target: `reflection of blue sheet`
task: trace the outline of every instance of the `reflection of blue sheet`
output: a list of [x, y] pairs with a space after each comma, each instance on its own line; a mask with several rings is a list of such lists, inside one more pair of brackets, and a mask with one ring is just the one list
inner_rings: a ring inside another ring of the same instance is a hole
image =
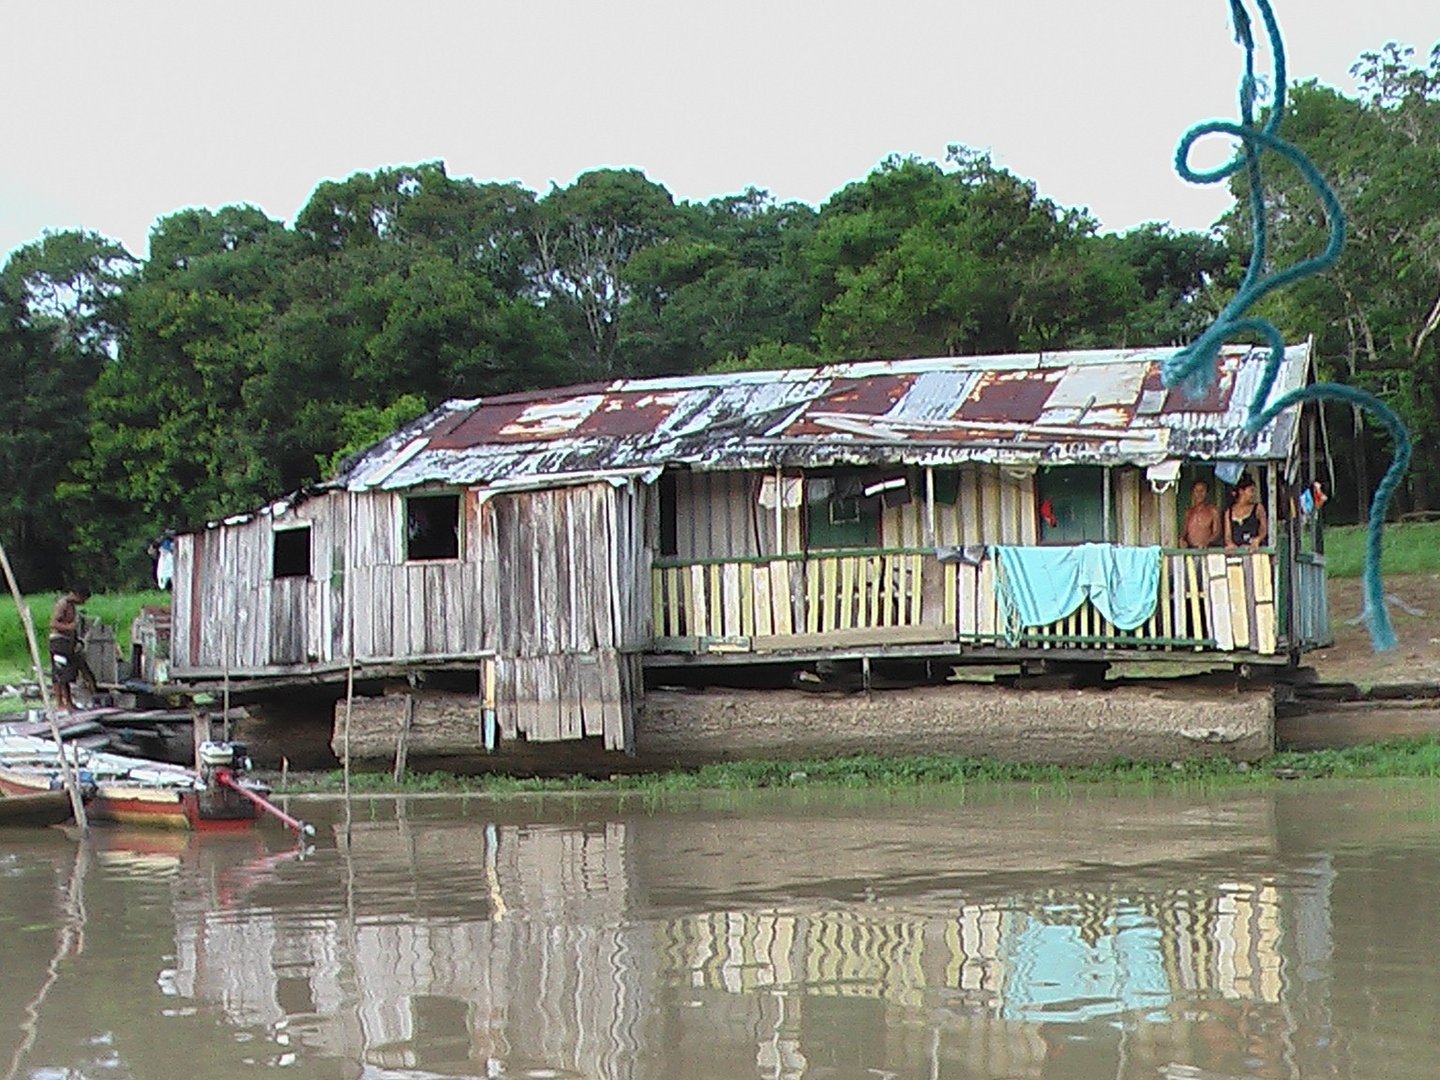
[[1037, 1022], [1080, 1022], [1127, 1013], [1161, 1011], [1174, 999], [1161, 954], [1161, 933], [1153, 921], [1135, 912], [1117, 912], [1105, 922], [1099, 937], [1089, 941], [1078, 926], [1045, 922], [1043, 915], [1016, 912], [1004, 928], [1004, 954], [1009, 963], [1000, 1011], [1003, 1018]]
[[1157, 604], [1162, 552], [1159, 547], [1135, 547], [1093, 543], [1074, 546], [1036, 547], [995, 546], [992, 551], [1000, 566], [999, 585], [1003, 605], [1014, 614], [1020, 626], [1035, 627], [1050, 625], [1077, 610], [1087, 597], [1106, 620], [1122, 631], [1135, 629], [1151, 617]]

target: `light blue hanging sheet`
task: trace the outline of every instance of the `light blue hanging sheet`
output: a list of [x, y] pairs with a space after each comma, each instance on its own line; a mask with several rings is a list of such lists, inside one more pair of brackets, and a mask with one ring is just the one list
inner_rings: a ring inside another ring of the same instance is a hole
[[1012, 622], [1026, 628], [1050, 625], [1076, 611], [1087, 597], [1104, 618], [1121, 630], [1133, 630], [1153, 616], [1158, 599], [1162, 552], [1159, 546], [1139, 547], [1094, 543], [1071, 546], [1038, 547], [994, 546], [990, 552], [999, 564], [998, 586], [1001, 601]]

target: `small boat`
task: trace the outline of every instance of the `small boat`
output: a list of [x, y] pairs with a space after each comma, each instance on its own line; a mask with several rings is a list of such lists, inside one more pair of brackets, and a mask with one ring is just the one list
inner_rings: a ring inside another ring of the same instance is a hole
[[[236, 776], [248, 766], [243, 745], [230, 743], [209, 743], [202, 748], [203, 771], [198, 772], [179, 766], [118, 755], [67, 744], [65, 752], [85, 788], [94, 791], [85, 802], [87, 814], [93, 820], [203, 831], [231, 831], [251, 828], [257, 820], [268, 786]], [[58, 790], [64, 795], [59, 755], [54, 741], [28, 735], [0, 734], [0, 793], [9, 798], [25, 798]]]
[[63, 824], [73, 819], [73, 809], [68, 791], [63, 790], [39, 791], [33, 793], [0, 797], [0, 827], [17, 826], [47, 826]]

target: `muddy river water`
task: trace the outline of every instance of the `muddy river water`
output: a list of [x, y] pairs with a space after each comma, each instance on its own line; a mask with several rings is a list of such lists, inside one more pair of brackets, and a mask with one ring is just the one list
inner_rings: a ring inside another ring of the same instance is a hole
[[1440, 1076], [1440, 784], [1364, 782], [1202, 794], [1145, 791], [791, 792], [670, 798], [392, 799], [290, 801], [320, 832], [305, 852], [268, 824], [246, 837], [199, 837], [97, 828], [88, 844], [54, 831], [0, 832], [0, 1077], [295, 1077], [867, 1078], [1411, 1078]]

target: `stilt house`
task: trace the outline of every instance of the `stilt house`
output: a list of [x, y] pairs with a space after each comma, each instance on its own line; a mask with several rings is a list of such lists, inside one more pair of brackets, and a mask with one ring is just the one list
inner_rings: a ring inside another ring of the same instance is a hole
[[[1267, 353], [1244, 346], [1223, 350], [1215, 385], [1200, 399], [1161, 385], [1162, 349], [860, 362], [811, 369], [631, 380], [448, 403], [363, 453], [324, 487], [177, 538], [170, 675], [183, 681], [374, 678], [466, 671], [496, 714], [501, 735], [534, 741], [603, 736], [607, 748], [625, 748], [648, 670], [679, 666], [711, 668], [923, 657], [954, 664], [1017, 659], [1105, 663], [1121, 658], [1287, 664], [1328, 635], [1319, 523], [1291, 496], [1317, 478], [1324, 431], [1311, 407], [1292, 409], [1252, 437], [1243, 422]], [[1271, 530], [1258, 552], [1178, 547], [1193, 481], [1205, 480], [1214, 499], [1243, 472], [1258, 482]], [[1288, 348], [1273, 393], [1300, 387], [1312, 377], [1309, 344]], [[1039, 589], [1055, 617], [1037, 625], [1026, 593]]]

